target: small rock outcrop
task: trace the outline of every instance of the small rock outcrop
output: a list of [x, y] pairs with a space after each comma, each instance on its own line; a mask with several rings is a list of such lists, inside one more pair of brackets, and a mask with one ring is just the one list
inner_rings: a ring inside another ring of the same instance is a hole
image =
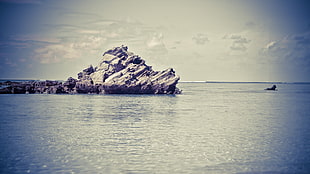
[[116, 47], [105, 52], [99, 64], [95, 67], [90, 65], [79, 73], [77, 79], [70, 77], [64, 83], [57, 81], [33, 81], [16, 83], [18, 82], [8, 82], [0, 84], [0, 94], [31, 93], [53, 93], [57, 94], [70, 93], [68, 94], [81, 93], [108, 94], [179, 94], [182, 92], [176, 86], [180, 78], [171, 67], [163, 71], [154, 71], [151, 66], [146, 65], [145, 61], [140, 57], [129, 51], [127, 46], [122, 46], [120, 47]]
[[278, 89], [276, 89], [277, 87], [278, 86], [274, 85], [272, 87], [264, 89], [267, 90], [274, 90], [274, 91]]

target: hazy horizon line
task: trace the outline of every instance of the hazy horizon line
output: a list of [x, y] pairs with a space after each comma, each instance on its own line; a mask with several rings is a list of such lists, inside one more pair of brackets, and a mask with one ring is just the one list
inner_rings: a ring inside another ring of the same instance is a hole
[[178, 81], [181, 83], [263, 83], [267, 84], [265, 83], [272, 84], [310, 84], [310, 82], [294, 81], [210, 81], [206, 80], [208, 81]]

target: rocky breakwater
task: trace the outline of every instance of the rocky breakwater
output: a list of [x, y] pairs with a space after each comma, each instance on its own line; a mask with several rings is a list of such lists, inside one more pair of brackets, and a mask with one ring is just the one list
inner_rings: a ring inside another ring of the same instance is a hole
[[[54, 86], [47, 86], [42, 82], [41, 86], [36, 83], [29, 85], [21, 85], [24, 86], [28, 86], [27, 89], [22, 87], [23, 89], [21, 93], [71, 93], [84, 93], [107, 94], [179, 94], [182, 92], [176, 86], [180, 78], [171, 67], [163, 71], [154, 71], [151, 66], [146, 65], [145, 61], [140, 57], [131, 52], [128, 51], [128, 47], [124, 46], [116, 47], [105, 52], [99, 64], [95, 67], [91, 65], [84, 69], [82, 72], [78, 73], [78, 80], [71, 77], [65, 82], [61, 83], [56, 81]], [[13, 85], [5, 88], [0, 88], [0, 93], [15, 93]]]
[[41, 94], [45, 93], [46, 94], [55, 94], [68, 93], [67, 91], [67, 87], [64, 87], [63, 83], [58, 81], [53, 81], [49, 80], [43, 81], [37, 81], [32, 80], [28, 81], [8, 81], [0, 82], [0, 94], [26, 94], [24, 93], [35, 94], [33, 93]]

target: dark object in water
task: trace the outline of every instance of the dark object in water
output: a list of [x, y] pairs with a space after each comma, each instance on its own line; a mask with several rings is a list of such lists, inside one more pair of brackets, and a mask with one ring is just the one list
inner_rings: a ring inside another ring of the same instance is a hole
[[266, 88], [265, 90], [277, 90], [276, 87], [277, 89], [276, 85], [274, 85], [270, 88]]

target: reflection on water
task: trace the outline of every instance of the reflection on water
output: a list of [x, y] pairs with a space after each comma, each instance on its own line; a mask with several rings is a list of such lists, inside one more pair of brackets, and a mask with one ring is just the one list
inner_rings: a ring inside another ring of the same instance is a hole
[[0, 155], [1, 165], [0, 173], [286, 173], [309, 173], [310, 159], [309, 107], [310, 99], [309, 85], [278, 84], [279, 91], [263, 91], [267, 84], [231, 84], [181, 83], [180, 87], [184, 90], [184, 94], [175, 96], [159, 95], [0, 95], [1, 109], [0, 131], [1, 149]]

